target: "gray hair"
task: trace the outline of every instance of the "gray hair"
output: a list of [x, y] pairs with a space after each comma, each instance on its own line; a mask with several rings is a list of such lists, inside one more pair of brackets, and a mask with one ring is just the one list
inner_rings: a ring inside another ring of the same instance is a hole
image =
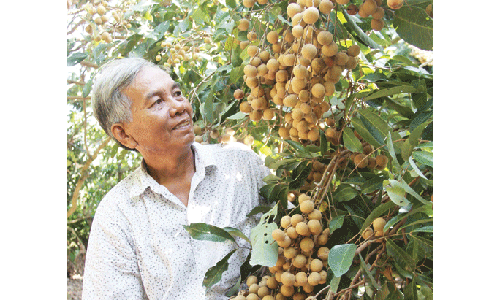
[[[143, 67], [147, 66], [159, 68], [158, 66], [142, 58], [124, 58], [111, 61], [100, 68], [99, 72], [96, 76], [91, 97], [92, 99], [92, 108], [95, 116], [107, 135], [111, 137], [121, 145], [112, 134], [111, 129], [112, 125], [121, 122], [128, 122], [132, 121], [131, 104], [133, 103], [122, 92], [133, 80], [137, 74], [141, 71]], [[124, 146], [122, 145], [125, 149], [134, 150]]]

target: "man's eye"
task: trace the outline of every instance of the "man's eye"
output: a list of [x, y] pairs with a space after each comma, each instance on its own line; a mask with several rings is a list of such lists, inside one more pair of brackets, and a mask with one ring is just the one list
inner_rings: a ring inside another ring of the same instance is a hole
[[154, 106], [161, 103], [163, 100], [160, 98], [159, 98], [151, 105]]
[[173, 93], [175, 97], [179, 97], [182, 96], [182, 92], [179, 90], [178, 90]]

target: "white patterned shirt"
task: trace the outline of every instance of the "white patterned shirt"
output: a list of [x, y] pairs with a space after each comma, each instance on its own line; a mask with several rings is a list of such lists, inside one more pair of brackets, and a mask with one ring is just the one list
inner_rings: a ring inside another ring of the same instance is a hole
[[242, 144], [234, 143], [226, 146], [193, 144], [196, 171], [192, 179], [187, 208], [178, 198], [157, 182], [147, 173], [144, 164], [111, 189], [98, 206], [93, 222], [89, 239], [83, 283], [83, 300], [106, 299], [132, 300], [137, 299], [164, 300], [189, 299], [229, 299], [223, 294], [237, 282], [241, 266], [249, 253], [250, 245], [243, 239], [236, 237], [237, 244], [246, 248], [240, 248], [230, 257], [228, 270], [222, 274], [221, 280], [206, 292], [202, 284], [206, 271], [236, 247], [233, 242], [214, 242], [193, 239], [183, 226], [193, 223], [205, 223], [221, 227], [235, 227], [249, 237], [251, 228], [257, 224], [257, 218], [247, 218], [247, 214], [256, 206], [260, 205], [259, 189], [264, 185], [262, 179], [270, 173], [260, 159], [252, 150]]

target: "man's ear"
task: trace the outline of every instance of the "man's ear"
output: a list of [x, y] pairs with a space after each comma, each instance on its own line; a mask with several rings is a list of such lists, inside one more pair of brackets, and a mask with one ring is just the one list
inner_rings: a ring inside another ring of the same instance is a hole
[[120, 123], [114, 123], [111, 128], [111, 132], [115, 138], [117, 140], [123, 145], [128, 148], [132, 149], [136, 149], [137, 143], [133, 137], [127, 134], [124, 124]]

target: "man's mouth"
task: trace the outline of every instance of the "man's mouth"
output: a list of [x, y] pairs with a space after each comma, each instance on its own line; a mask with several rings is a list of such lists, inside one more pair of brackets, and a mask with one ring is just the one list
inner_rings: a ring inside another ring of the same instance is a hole
[[178, 124], [173, 128], [172, 129], [174, 130], [183, 128], [191, 125], [191, 122], [188, 120], [184, 120], [186, 121], [183, 121]]

